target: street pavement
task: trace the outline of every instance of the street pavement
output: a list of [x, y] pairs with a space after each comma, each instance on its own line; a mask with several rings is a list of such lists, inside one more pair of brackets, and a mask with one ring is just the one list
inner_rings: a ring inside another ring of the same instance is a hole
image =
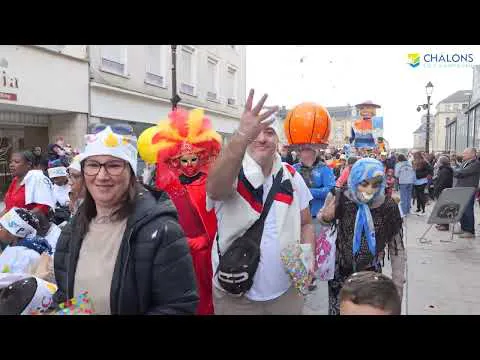
[[[409, 215], [405, 223], [405, 236], [404, 240], [407, 252], [406, 279], [402, 309], [402, 314], [415, 315], [480, 314], [480, 224], [480, 210], [477, 203], [475, 209], [475, 215], [477, 235], [475, 239], [462, 239], [455, 234], [451, 242], [451, 232], [441, 232], [432, 227], [420, 243], [419, 239], [429, 226], [427, 220], [433, 206], [429, 204], [425, 216]], [[327, 282], [316, 281], [319, 288], [307, 296], [304, 312], [305, 315], [328, 315], [328, 297]], [[386, 257], [384, 272], [387, 276], [391, 276], [390, 264]]]

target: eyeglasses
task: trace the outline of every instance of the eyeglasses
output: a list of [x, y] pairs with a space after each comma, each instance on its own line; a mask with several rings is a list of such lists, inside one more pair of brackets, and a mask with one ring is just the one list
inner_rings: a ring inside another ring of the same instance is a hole
[[113, 125], [101, 124], [97, 124], [91, 129], [91, 133], [93, 134], [97, 134], [102, 131], [109, 127], [110, 127], [113, 133], [120, 135], [133, 135], [134, 133], [133, 127], [129, 125], [119, 124]]
[[85, 175], [90, 176], [95, 176], [99, 173], [101, 168], [104, 167], [107, 173], [112, 176], [118, 176], [122, 174], [126, 167], [126, 162], [119, 160], [112, 160], [102, 163], [92, 160], [86, 160], [83, 166], [83, 171]]

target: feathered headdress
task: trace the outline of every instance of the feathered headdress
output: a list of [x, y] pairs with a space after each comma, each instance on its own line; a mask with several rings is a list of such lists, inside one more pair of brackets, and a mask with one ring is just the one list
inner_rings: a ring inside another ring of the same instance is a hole
[[177, 109], [169, 113], [168, 119], [160, 121], [158, 125], [147, 129], [141, 134], [138, 140], [138, 150], [141, 157], [144, 161], [150, 164], [156, 163], [160, 166], [167, 163], [170, 160], [178, 158], [186, 154], [197, 153], [201, 159], [207, 162], [217, 156], [221, 147], [222, 137], [212, 127], [210, 120], [204, 116], [204, 111], [201, 109], [194, 109], [189, 112], [183, 109]]

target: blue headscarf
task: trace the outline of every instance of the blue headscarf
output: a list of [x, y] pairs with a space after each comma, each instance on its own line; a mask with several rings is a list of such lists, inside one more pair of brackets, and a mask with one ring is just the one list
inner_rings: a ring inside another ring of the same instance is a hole
[[[385, 177], [383, 164], [378, 160], [371, 158], [365, 158], [356, 162], [352, 168], [348, 180], [348, 185], [350, 192], [351, 200], [355, 202], [358, 208], [356, 216], [353, 241], [353, 255], [357, 254], [360, 249], [362, 235], [364, 233], [368, 244], [369, 250], [375, 257], [376, 253], [376, 241], [374, 225], [369, 206], [378, 198], [384, 194], [385, 186]], [[378, 187], [374, 196], [370, 201], [366, 202], [359, 196], [358, 186], [365, 180], [369, 180], [382, 175], [382, 182]]]

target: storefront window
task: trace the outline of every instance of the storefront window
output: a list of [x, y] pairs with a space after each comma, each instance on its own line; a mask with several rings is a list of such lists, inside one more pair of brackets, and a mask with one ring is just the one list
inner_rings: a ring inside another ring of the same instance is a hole
[[464, 149], [468, 146], [467, 143], [467, 132], [468, 120], [467, 116], [462, 115], [457, 118], [457, 148], [457, 153], [462, 153]]
[[478, 149], [480, 148], [480, 107], [476, 107], [478, 108], [475, 108], [475, 135], [474, 140], [475, 138], [474, 147]]
[[448, 151], [450, 150], [450, 144], [451, 130], [451, 126], [447, 126], [446, 129], [445, 146], [445, 150]]
[[457, 145], [457, 121], [455, 121], [452, 126], [452, 143], [451, 150], [457, 152], [456, 143]]
[[474, 138], [475, 140], [474, 134], [475, 114], [475, 109], [473, 109], [469, 114], [468, 119], [468, 123], [467, 142], [467, 146], [469, 147], [473, 147], [474, 145]]

